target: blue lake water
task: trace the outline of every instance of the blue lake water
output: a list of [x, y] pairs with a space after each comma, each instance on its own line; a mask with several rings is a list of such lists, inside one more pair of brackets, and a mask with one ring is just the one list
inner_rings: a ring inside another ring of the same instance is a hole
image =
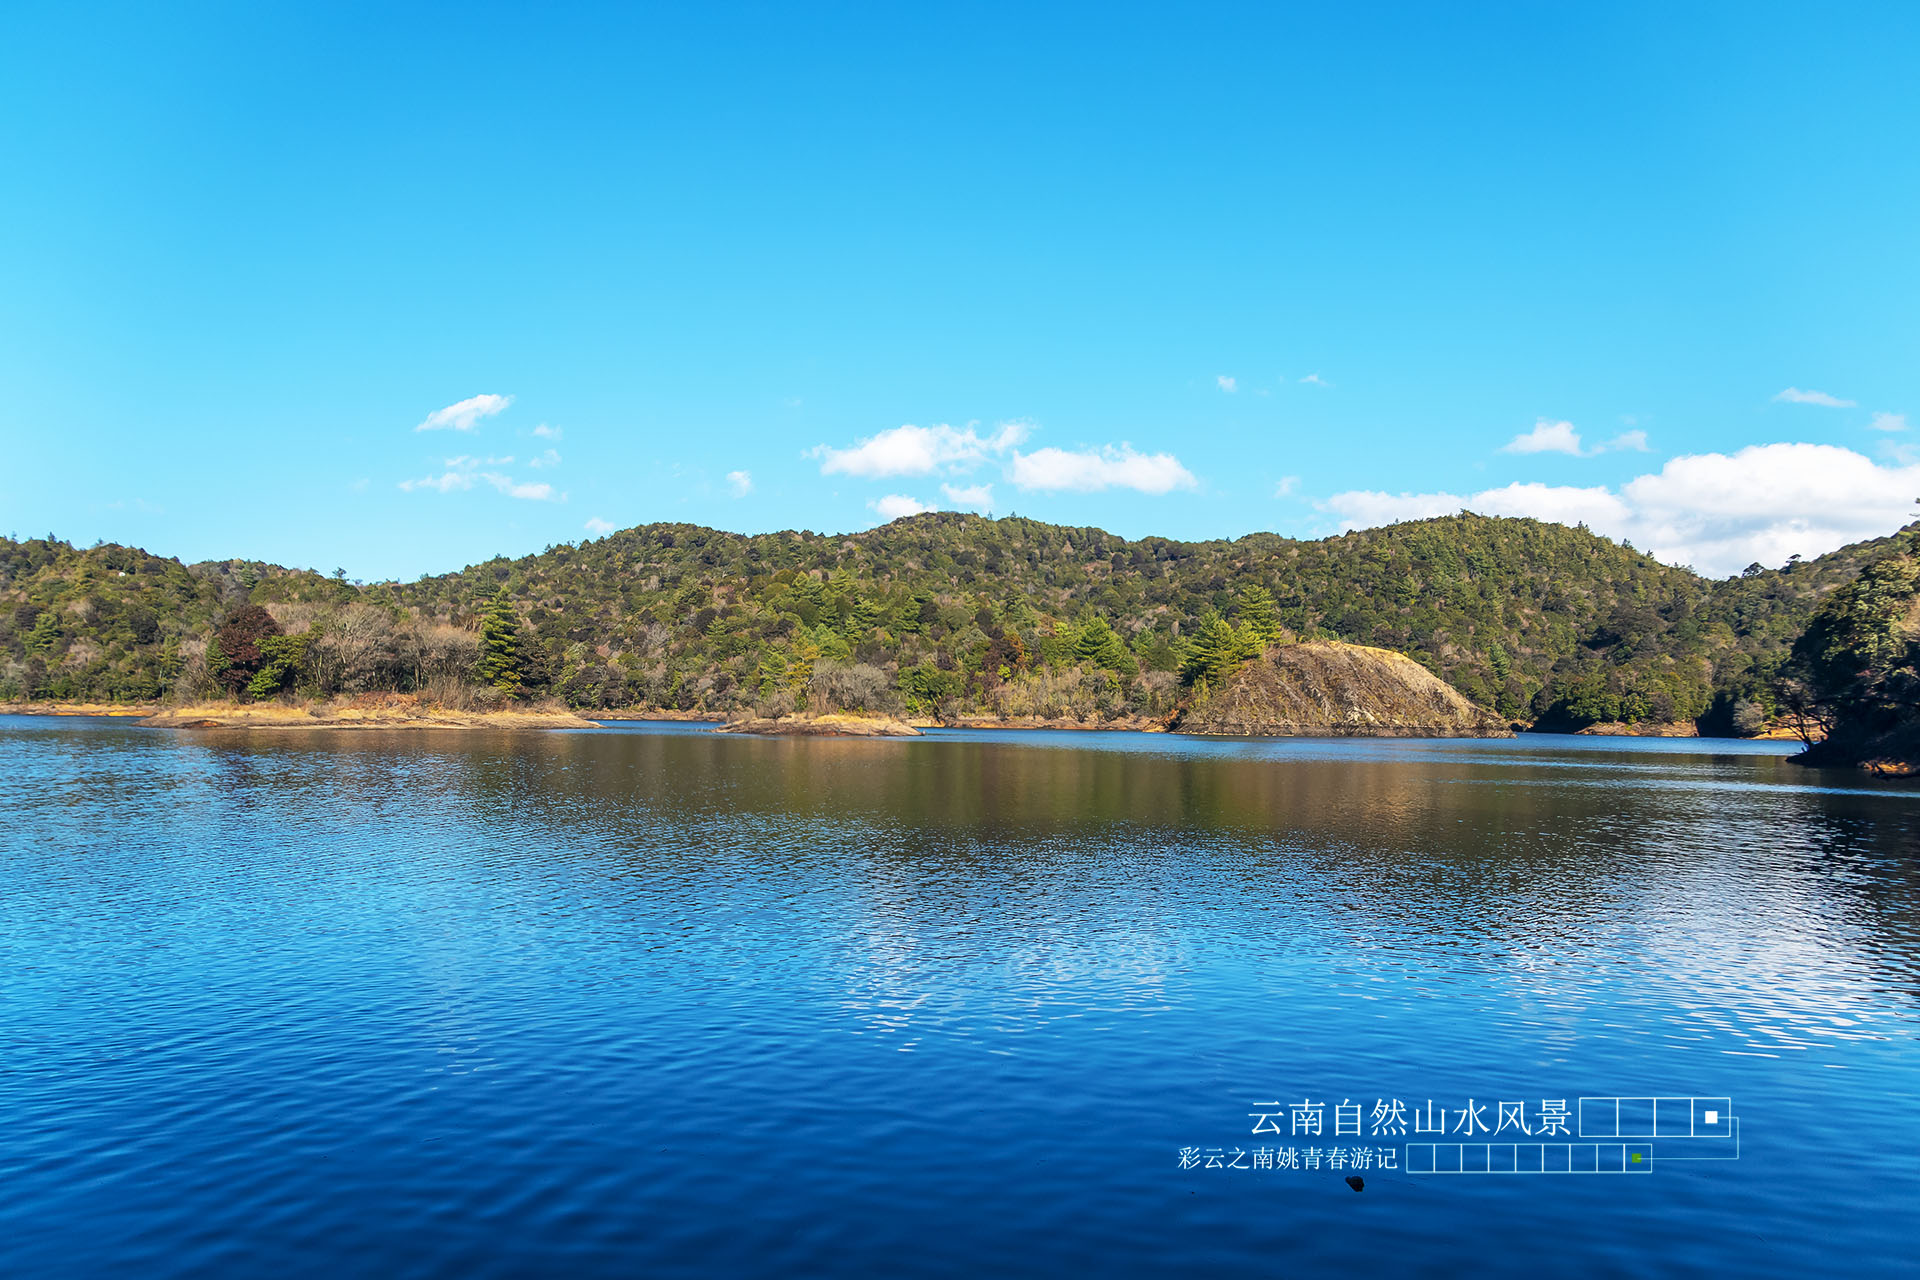
[[[8, 1275], [885, 1275], [1238, 1272], [1418, 1276], [1911, 1274], [1920, 1197], [1920, 788], [1790, 765], [1780, 744], [1605, 740], [1242, 742], [1149, 735], [937, 732], [917, 741], [757, 740], [644, 724], [567, 733], [165, 732], [102, 721], [5, 718], [0, 740], [0, 1271]], [[1542, 1143], [1543, 1102], [1656, 1096], [1727, 1100], [1738, 1143], [1652, 1141], [1646, 1174], [1412, 1175], [1406, 1143], [1492, 1143], [1495, 1134], [1374, 1135], [1379, 1103], [1459, 1112], [1519, 1104], [1501, 1144]], [[1359, 1194], [1329, 1162], [1334, 1150], [1369, 1152]], [[1295, 1104], [1321, 1103], [1322, 1133], [1293, 1134]]]

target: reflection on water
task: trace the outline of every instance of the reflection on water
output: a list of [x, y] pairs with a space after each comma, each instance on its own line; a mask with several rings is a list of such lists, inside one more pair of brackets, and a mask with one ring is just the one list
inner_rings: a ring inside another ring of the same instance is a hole
[[[1165, 1273], [1209, 1266], [1511, 1273], [1809, 1274], [1844, 1256], [1855, 1274], [1896, 1273], [1920, 1184], [1912, 1095], [1920, 965], [1920, 791], [1787, 764], [1778, 745], [1575, 740], [1243, 742], [1142, 735], [939, 733], [907, 742], [754, 740], [657, 725], [560, 734], [156, 733], [112, 724], [0, 720], [0, 963], [4, 986], [0, 1259], [12, 1273], [245, 1271], [524, 1274], [1044, 1272], [1097, 1258], [1106, 1272]], [[1275, 1097], [1576, 1097], [1582, 1093], [1734, 1096], [1745, 1126], [1738, 1164], [1659, 1168], [1655, 1179], [1449, 1182], [1379, 1174], [1357, 1199], [1332, 1175], [1179, 1172], [1178, 1147], [1244, 1142], [1246, 1104]]]

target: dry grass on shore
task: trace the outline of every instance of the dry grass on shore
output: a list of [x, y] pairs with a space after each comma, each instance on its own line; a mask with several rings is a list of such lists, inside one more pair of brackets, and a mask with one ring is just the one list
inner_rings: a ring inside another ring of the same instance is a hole
[[739, 719], [717, 727], [713, 732], [782, 736], [856, 737], [903, 737], [920, 736], [920, 731], [903, 721], [885, 714], [836, 712]]
[[367, 694], [346, 696], [323, 702], [274, 701], [257, 703], [203, 702], [168, 708], [141, 721], [145, 726], [173, 728], [582, 728], [590, 723], [558, 703], [488, 707], [453, 708], [409, 694]]
[[17, 702], [0, 702], [0, 715], [95, 716], [124, 718], [153, 716], [162, 709], [156, 704], [139, 704], [84, 702], [51, 702], [47, 701]]

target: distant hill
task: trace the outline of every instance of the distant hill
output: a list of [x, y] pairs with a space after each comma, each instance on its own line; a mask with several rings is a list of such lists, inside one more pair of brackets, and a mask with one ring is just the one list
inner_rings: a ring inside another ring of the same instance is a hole
[[1262, 533], [1231, 541], [1126, 540], [1098, 529], [930, 512], [849, 536], [794, 532], [747, 536], [680, 524], [652, 524], [517, 559], [495, 558], [446, 575], [362, 587], [308, 572], [238, 561], [188, 566], [132, 548], [0, 539], [0, 697], [145, 700], [189, 680], [216, 622], [243, 603], [264, 604], [286, 631], [321, 637], [297, 679], [321, 688], [404, 687], [424, 679], [420, 648], [453, 654], [499, 591], [519, 629], [515, 658], [520, 686], [582, 706], [724, 710], [812, 699], [815, 680], [886, 693], [902, 710], [1109, 717], [1170, 714], [1183, 700], [1209, 623], [1247, 634], [1275, 625], [1300, 637], [1369, 645], [1405, 653], [1469, 698], [1511, 718], [1570, 728], [1597, 721], [1699, 719], [1710, 732], [1753, 726], [1772, 712], [1772, 676], [1820, 602], [1871, 562], [1912, 549], [1920, 526], [1784, 568], [1711, 581], [1575, 527], [1464, 514], [1303, 541]]

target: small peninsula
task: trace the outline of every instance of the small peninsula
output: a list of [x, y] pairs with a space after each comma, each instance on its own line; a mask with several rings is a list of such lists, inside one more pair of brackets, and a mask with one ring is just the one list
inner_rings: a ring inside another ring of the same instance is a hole
[[1409, 657], [1385, 649], [1335, 642], [1310, 642], [1275, 646], [1229, 673], [1217, 686], [1201, 689], [1172, 724], [1176, 732], [1226, 736], [1511, 737], [1512, 726], [1491, 710], [1478, 706]]
[[921, 737], [920, 730], [892, 716], [880, 714], [827, 713], [816, 715], [794, 714], [771, 717], [750, 717], [718, 725], [711, 732], [719, 733], [776, 736], [842, 737]]

